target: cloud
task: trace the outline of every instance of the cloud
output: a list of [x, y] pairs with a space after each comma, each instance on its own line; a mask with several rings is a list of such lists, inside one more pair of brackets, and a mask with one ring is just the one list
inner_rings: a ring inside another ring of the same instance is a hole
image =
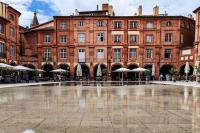
[[[164, 13], [166, 10], [169, 15], [181, 15], [186, 16], [191, 13], [196, 7], [197, 9], [197, 5], [200, 5], [200, 0], [109, 0], [111, 5], [113, 5], [116, 15], [123, 15], [125, 16], [132, 15], [136, 12], [139, 5], [143, 5], [143, 14], [148, 15], [152, 14], [153, 12], [153, 6], [158, 5], [160, 9], [160, 13]], [[108, 2], [108, 0], [87, 0], [87, 2], [84, 0], [37, 0], [37, 2], [41, 2], [45, 3], [54, 11], [53, 15], [71, 15], [74, 13], [75, 9], [77, 9], [81, 11], [90, 10], [95, 10], [97, 4], [101, 5], [103, 3]], [[9, 4], [21, 12], [22, 14], [20, 18], [20, 24], [24, 26], [29, 25], [31, 21], [33, 16], [33, 12], [29, 8], [34, 0], [1, 0], [4, 2]], [[53, 19], [52, 13], [47, 12], [43, 10], [38, 9], [38, 16], [40, 23], [43, 22]]]

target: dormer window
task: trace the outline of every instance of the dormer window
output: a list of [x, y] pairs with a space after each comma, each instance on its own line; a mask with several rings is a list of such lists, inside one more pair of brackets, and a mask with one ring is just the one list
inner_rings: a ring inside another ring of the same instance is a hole
[[172, 25], [172, 23], [173, 22], [170, 21], [166, 22], [166, 26], [169, 27], [173, 26]]
[[81, 27], [84, 27], [85, 24], [84, 21], [79, 21], [79, 24], [77, 24]]
[[102, 21], [98, 21], [97, 23], [97, 27], [103, 27], [104, 26], [104, 22]]

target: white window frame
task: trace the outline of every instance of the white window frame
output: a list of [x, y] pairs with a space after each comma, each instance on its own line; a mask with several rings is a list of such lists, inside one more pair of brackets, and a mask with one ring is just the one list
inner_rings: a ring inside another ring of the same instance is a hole
[[150, 29], [154, 27], [154, 26], [153, 22], [147, 22], [146, 27], [146, 28]]
[[47, 34], [49, 35], [44, 35], [44, 43], [50, 43], [51, 41], [51, 35]]
[[62, 29], [66, 29], [66, 22], [62, 22], [64, 21], [60, 22], [60, 28]]
[[78, 42], [80, 43], [84, 43], [86, 40], [86, 34], [84, 33], [78, 33]]
[[104, 49], [97, 49], [97, 58], [99, 59], [103, 59], [104, 57]]
[[104, 42], [104, 33], [102, 32], [98, 33], [97, 34], [97, 42]]
[[154, 37], [153, 35], [147, 35], [146, 38], [146, 42], [149, 43], [153, 43]]
[[147, 49], [146, 50], [146, 58], [148, 59], [152, 59], [153, 57], [153, 49], [149, 49], [151, 48]]
[[67, 42], [67, 38], [66, 35], [61, 35], [60, 38], [60, 43], [66, 43]]
[[14, 44], [11, 44], [10, 47], [10, 56], [15, 56], [15, 48]]
[[133, 59], [137, 58], [137, 49], [135, 48], [131, 48], [129, 54], [129, 58], [135, 58]]
[[62, 59], [66, 59], [67, 57], [67, 53], [66, 49], [60, 49], [60, 58]]

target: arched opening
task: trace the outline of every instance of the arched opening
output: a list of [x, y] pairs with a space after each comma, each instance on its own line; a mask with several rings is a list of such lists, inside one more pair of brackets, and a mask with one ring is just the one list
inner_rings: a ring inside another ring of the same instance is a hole
[[112, 76], [112, 80], [116, 81], [120, 80], [120, 73], [117, 73], [113, 72], [114, 71], [122, 67], [121, 64], [117, 64], [113, 65], [111, 70], [112, 70]]
[[[88, 80], [90, 77], [90, 72], [89, 67], [85, 64], [81, 64], [82, 74], [82, 79], [84, 80]], [[77, 72], [77, 66], [79, 65], [76, 65], [74, 73], [74, 78], [77, 79], [76, 70]]]
[[147, 64], [149, 65], [145, 65], [144, 68], [150, 71], [147, 71], [145, 76], [146, 76], [150, 79], [148, 80], [152, 79], [152, 69], [153, 65], [151, 64]]
[[[137, 79], [138, 75], [137, 73], [136, 73], [131, 72], [127, 73], [127, 79], [133, 81], [135, 81]], [[131, 70], [137, 68], [139, 67], [135, 64], [130, 64], [127, 68]]]
[[171, 68], [173, 68], [173, 66], [171, 65], [163, 65], [160, 70], [160, 76], [162, 74], [164, 79], [163, 80], [168, 80], [167, 78], [169, 77], [169, 81], [170, 79], [169, 75], [170, 76], [171, 75], [170, 72]]
[[[102, 64], [99, 66], [101, 66], [102, 76], [103, 77], [107, 76], [107, 69], [106, 65]], [[97, 80], [97, 74], [98, 64], [94, 66], [94, 74], [93, 72], [94, 76], [94, 79]]]
[[67, 70], [68, 72], [63, 74], [63, 76], [64, 78], [69, 80], [70, 78], [70, 69], [69, 65], [65, 64], [60, 64], [59, 67], [61, 69]]
[[[179, 70], [179, 75], [182, 76], [186, 75], [185, 72], [185, 64], [181, 66]], [[193, 73], [194, 68], [190, 65], [189, 64], [190, 68], [190, 71], [188, 75], [189, 76], [191, 76]]]
[[[28, 74], [28, 76], [30, 80], [33, 80], [36, 75], [36, 73], [34, 71], [29, 71], [26, 74]], [[31, 68], [31, 69], [36, 69], [36, 67], [34, 65], [31, 64], [25, 64], [25, 65], [22, 65], [29, 68]], [[25, 74], [25, 73], [24, 73]]]
[[46, 72], [43, 73], [43, 77], [46, 78], [48, 78], [53, 79], [53, 75], [54, 76], [52, 72], [51, 71], [53, 70], [53, 66], [50, 64], [47, 64], [43, 65], [43, 70]]

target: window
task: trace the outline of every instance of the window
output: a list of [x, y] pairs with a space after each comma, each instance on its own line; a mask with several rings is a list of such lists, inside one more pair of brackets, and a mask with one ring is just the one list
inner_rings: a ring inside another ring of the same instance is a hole
[[2, 57], [5, 53], [5, 44], [1, 42], [0, 43], [0, 56]]
[[86, 38], [85, 33], [79, 33], [78, 36], [78, 42], [81, 43], [85, 42]]
[[38, 42], [38, 38], [36, 34], [35, 36], [34, 34], [33, 39], [34, 44], [37, 44]]
[[66, 35], [61, 35], [60, 38], [60, 43], [66, 43], [67, 39], [66, 40]]
[[9, 30], [10, 36], [10, 37], [14, 37], [15, 36], [14, 29], [15, 28], [10, 27], [10, 32]]
[[172, 22], [171, 21], [167, 21], [166, 24], [167, 27], [171, 27], [172, 26]]
[[114, 42], [117, 43], [121, 43], [121, 35], [114, 35]]
[[62, 29], [66, 29], [66, 23], [64, 22], [60, 22], [60, 28]]
[[97, 23], [97, 27], [103, 27], [105, 25], [103, 21], [98, 21]]
[[148, 43], [152, 43], [153, 41], [153, 35], [147, 35], [146, 38], [146, 42]]
[[165, 36], [165, 42], [172, 42], [172, 33], [166, 33]]
[[0, 33], [3, 34], [4, 34], [4, 25], [2, 24], [0, 24]]
[[14, 17], [11, 13], [9, 16], [9, 19], [13, 21], [14, 19]]
[[51, 57], [51, 53], [49, 48], [46, 48], [44, 51], [44, 55], [45, 61], [49, 61]]
[[103, 42], [104, 40], [104, 33], [98, 33], [97, 36], [97, 42]]
[[46, 43], [50, 43], [51, 41], [51, 36], [49, 35], [44, 35], [44, 42]]
[[66, 59], [66, 49], [61, 49], [60, 51], [60, 55], [61, 59]]
[[85, 49], [79, 49], [78, 54], [78, 62], [86, 62], [85, 53]]
[[165, 49], [164, 56], [165, 59], [170, 59], [172, 56], [172, 50], [170, 49]]
[[181, 34], [181, 44], [185, 43], [184, 42], [184, 34]]
[[14, 56], [15, 54], [15, 49], [13, 44], [11, 44], [10, 47], [10, 56]]
[[84, 21], [79, 21], [79, 24], [77, 24], [81, 27], [84, 27]]
[[153, 23], [151, 22], [147, 22], [147, 23], [146, 27], [149, 28], [153, 28]]
[[131, 48], [130, 51], [129, 58], [137, 58], [137, 49], [135, 48]]
[[114, 49], [114, 61], [116, 62], [120, 62], [121, 60], [121, 49]]
[[104, 50], [102, 49], [98, 49], [97, 52], [97, 58], [99, 59], [103, 59], [104, 57]]
[[137, 21], [132, 21], [131, 20], [130, 25], [131, 30], [133, 28], [137, 28]]
[[147, 49], [146, 52], [146, 58], [151, 59], [149, 58], [153, 58], [153, 50], [151, 49]]
[[130, 42], [132, 43], [136, 43], [137, 41], [137, 35], [130, 35]]
[[114, 28], [117, 29], [121, 28], [122, 24], [121, 21], [115, 21], [114, 24]]

